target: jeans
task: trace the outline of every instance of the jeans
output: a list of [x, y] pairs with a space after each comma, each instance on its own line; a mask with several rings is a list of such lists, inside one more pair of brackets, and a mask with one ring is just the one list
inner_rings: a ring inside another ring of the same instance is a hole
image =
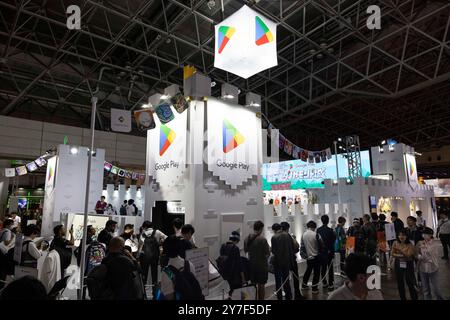
[[318, 283], [320, 279], [320, 264], [317, 256], [312, 259], [308, 259], [307, 262], [307, 268], [304, 274], [303, 279], [303, 285], [306, 286], [309, 280], [311, 274], [314, 270], [312, 290], [318, 290]]
[[415, 285], [416, 281], [415, 280], [414, 265], [414, 261], [407, 261], [407, 268], [400, 268], [400, 264], [397, 258], [396, 260], [395, 267], [395, 272], [397, 281], [398, 289], [401, 300], [406, 300], [405, 285], [405, 279], [409, 290], [410, 296], [412, 300], [418, 300], [417, 291], [416, 293]]
[[150, 262], [141, 262], [142, 270], [142, 276], [144, 285], [146, 285], [148, 280], [148, 276], [149, 268], [151, 273], [152, 289], [153, 295], [155, 298], [157, 289], [158, 281], [158, 268], [159, 264], [158, 261], [152, 262], [154, 261]]
[[345, 254], [346, 254], [345, 250], [342, 250], [339, 252], [340, 256], [340, 267], [341, 273], [344, 272], [345, 274]]
[[444, 258], [448, 259], [449, 257], [448, 249], [450, 246], [450, 234], [441, 234], [439, 235], [443, 248], [444, 254]]
[[282, 293], [280, 289], [282, 284], [284, 283], [283, 288], [283, 289], [285, 293], [285, 299], [288, 300], [292, 300], [292, 295], [289, 278], [289, 272], [290, 274], [289, 266], [282, 267], [278, 266], [274, 266], [274, 271], [276, 286], [277, 294], [277, 298], [278, 300], [282, 300]]
[[[334, 265], [333, 263], [334, 253], [330, 253], [328, 256], [323, 258], [324, 259], [321, 263], [321, 271], [322, 281], [324, 285], [329, 284], [327, 285], [332, 286], [334, 283]], [[328, 282], [327, 284], [326, 274], [328, 270]]]
[[443, 296], [440, 289], [438, 275], [438, 271], [436, 271], [432, 273], [428, 273], [420, 272], [420, 275], [423, 289], [424, 299], [427, 300], [432, 300], [432, 293], [436, 296], [437, 300], [444, 300]]

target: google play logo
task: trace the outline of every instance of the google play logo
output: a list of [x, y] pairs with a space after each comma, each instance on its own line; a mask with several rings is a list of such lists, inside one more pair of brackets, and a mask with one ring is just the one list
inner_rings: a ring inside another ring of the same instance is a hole
[[231, 151], [240, 145], [245, 141], [245, 139], [241, 133], [226, 119], [224, 119], [223, 122], [223, 153], [227, 153]]
[[264, 44], [269, 43], [273, 41], [273, 36], [271, 32], [267, 26], [262, 20], [260, 17], [256, 16], [255, 19], [255, 42], [257, 46], [260, 46]]
[[174, 131], [165, 125], [161, 123], [160, 132], [160, 138], [159, 155], [162, 156], [170, 146], [175, 139], [176, 135]]
[[228, 42], [234, 34], [236, 30], [236, 28], [228, 26], [220, 26], [218, 32], [219, 41], [218, 42], [219, 47], [218, 51], [219, 55], [224, 49]]

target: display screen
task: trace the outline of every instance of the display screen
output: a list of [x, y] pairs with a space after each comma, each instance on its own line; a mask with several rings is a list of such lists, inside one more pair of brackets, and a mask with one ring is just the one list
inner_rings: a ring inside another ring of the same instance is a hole
[[38, 169], [38, 167], [36, 163], [35, 162], [31, 162], [27, 164], [26, 165], [26, 166], [29, 172], [32, 172]]
[[22, 209], [26, 209], [27, 205], [27, 201], [28, 202], [26, 198], [19, 198], [18, 201], [18, 208]]
[[[328, 179], [337, 179], [336, 168], [336, 162], [334, 154], [332, 158], [324, 162], [316, 163], [308, 163], [301, 160], [297, 160], [263, 164], [262, 168], [263, 186], [263, 190], [282, 190], [297, 189], [320, 188], [324, 188], [323, 180]], [[362, 175], [368, 178], [371, 174], [370, 155], [369, 151], [361, 151], [361, 157]], [[343, 178], [348, 177], [348, 163], [346, 158], [342, 155], [338, 155], [339, 178]]]

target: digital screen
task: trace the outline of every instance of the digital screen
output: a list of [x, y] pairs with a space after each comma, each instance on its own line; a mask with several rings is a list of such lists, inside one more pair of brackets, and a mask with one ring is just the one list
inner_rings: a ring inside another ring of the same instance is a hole
[[40, 167], [47, 165], [46, 164], [46, 160], [42, 157], [41, 157], [37, 159], [36, 158], [35, 163]]
[[[263, 190], [279, 190], [319, 188], [324, 188], [323, 180], [328, 179], [337, 179], [336, 166], [336, 159], [333, 154], [332, 158], [324, 162], [316, 163], [310, 163], [299, 160], [287, 161], [275, 163], [267, 163], [262, 165]], [[369, 151], [362, 151], [361, 154], [362, 177], [369, 177], [371, 174], [370, 155]], [[342, 155], [338, 155], [339, 178], [343, 178], [348, 177], [348, 163], [346, 158]], [[313, 156], [313, 161], [315, 160]]]
[[22, 209], [26, 209], [27, 205], [27, 199], [25, 198], [19, 198], [18, 201], [18, 208]]
[[26, 166], [29, 172], [32, 172], [38, 169], [38, 167], [36, 163], [35, 162], [31, 162], [27, 164], [26, 165]]
[[104, 165], [104, 170], [109, 171], [107, 172], [111, 171], [112, 167], [113, 167], [111, 163], [105, 162]]

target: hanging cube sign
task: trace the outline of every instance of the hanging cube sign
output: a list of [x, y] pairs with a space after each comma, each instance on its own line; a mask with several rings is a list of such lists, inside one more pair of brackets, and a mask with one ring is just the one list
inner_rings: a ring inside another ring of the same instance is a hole
[[246, 79], [262, 71], [277, 65], [276, 24], [257, 12], [244, 5], [242, 8], [226, 19], [219, 24], [215, 26], [215, 52], [214, 67], [230, 72]]

